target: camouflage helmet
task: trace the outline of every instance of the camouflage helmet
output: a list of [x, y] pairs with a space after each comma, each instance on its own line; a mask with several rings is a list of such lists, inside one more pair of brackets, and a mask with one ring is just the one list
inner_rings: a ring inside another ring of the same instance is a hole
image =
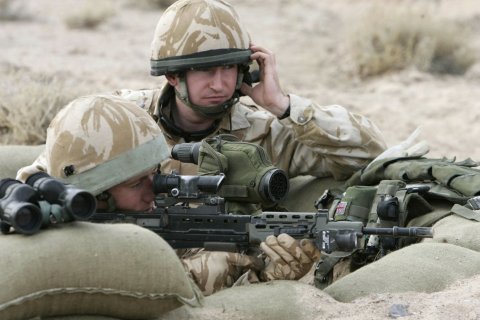
[[78, 98], [70, 103], [57, 114], [50, 124], [47, 130], [46, 150], [47, 172], [52, 176], [97, 195], [110, 188], [154, 167], [169, 156], [169, 148], [160, 129], [154, 120], [142, 109], [134, 104], [119, 97], [107, 95], [97, 95]]
[[223, 65], [240, 64], [249, 64], [251, 52], [249, 48], [250, 40], [249, 34], [239, 21], [239, 17], [230, 4], [221, 0], [179, 0], [168, 8], [161, 17], [157, 25], [151, 47], [151, 75], [158, 76], [170, 73], [182, 72], [191, 68], [205, 68]]

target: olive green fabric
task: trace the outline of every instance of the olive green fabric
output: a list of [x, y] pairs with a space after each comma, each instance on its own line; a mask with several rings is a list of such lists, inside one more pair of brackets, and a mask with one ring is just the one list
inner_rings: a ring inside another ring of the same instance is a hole
[[333, 194], [331, 195], [341, 194], [344, 190], [344, 186], [343, 188], [344, 181], [336, 180], [332, 177], [319, 178], [311, 176], [298, 176], [289, 180], [290, 184], [290, 188], [286, 199], [280, 204], [289, 211], [300, 212], [316, 212], [315, 201], [327, 190]]
[[[253, 214], [254, 213], [250, 207], [252, 203], [259, 203], [267, 207], [274, 203], [268, 200], [262, 194], [262, 182], [267, 173], [277, 169], [273, 166], [264, 149], [256, 144], [244, 142], [240, 142], [235, 136], [227, 135], [221, 135], [216, 137], [203, 140], [199, 149], [198, 164], [198, 175], [206, 175], [225, 174], [225, 180], [218, 193], [228, 201], [227, 206], [228, 212], [237, 213]], [[245, 210], [245, 206], [241, 204], [235, 204], [235, 202], [248, 202], [249, 209]]]
[[371, 207], [377, 191], [377, 188], [369, 186], [354, 186], [347, 188], [344, 195], [338, 203], [334, 206], [331, 207], [335, 209], [334, 218], [337, 221], [343, 220], [352, 221], [360, 221], [366, 224], [368, 220]]
[[472, 196], [480, 193], [480, 170], [474, 168], [479, 164], [470, 159], [458, 162], [444, 158], [440, 159], [433, 159], [412, 157], [388, 158], [373, 162], [365, 168], [355, 173], [346, 183], [347, 186], [358, 185], [375, 185], [379, 183], [383, 180], [401, 180], [408, 183], [417, 182], [422, 182], [429, 183], [431, 188], [428, 192], [428, 195], [434, 197], [440, 197], [456, 203], [465, 203], [468, 198]]
[[376, 293], [417, 292], [437, 292], [443, 290], [455, 281], [471, 277], [477, 274], [480, 267], [480, 252], [447, 243], [418, 243], [394, 252], [373, 263], [367, 265], [331, 284], [324, 291], [337, 300], [343, 302], [349, 302], [370, 294]]
[[0, 179], [7, 178], [15, 178], [18, 170], [21, 168], [34, 162], [38, 155], [45, 149], [45, 145], [25, 146], [27, 145], [0, 145]]
[[451, 214], [452, 203], [446, 200], [440, 199], [429, 199], [429, 203], [434, 209], [433, 211], [413, 218], [408, 221], [406, 225], [408, 227], [420, 226], [425, 227], [431, 227], [434, 223], [447, 216]]
[[[250, 202], [263, 202], [257, 190], [263, 176], [270, 170], [275, 169], [264, 150], [256, 144], [244, 142], [224, 140], [222, 136], [215, 138], [203, 140], [200, 148], [198, 164], [198, 173], [201, 175], [209, 175], [223, 173], [227, 176], [220, 192], [224, 197], [234, 200], [241, 201], [246, 199]], [[231, 139], [238, 140], [233, 135]]]
[[0, 319], [27, 319], [37, 316], [94, 315], [126, 319], [149, 319], [186, 304], [194, 306], [200, 305], [202, 296], [198, 289], [186, 274], [180, 261], [171, 247], [159, 236], [148, 230], [134, 224], [99, 224], [84, 222], [74, 222], [50, 228], [32, 236], [17, 234], [1, 235], [0, 250], [2, 257], [0, 264], [0, 282], [2, 286], [0, 293]]
[[433, 165], [432, 168], [432, 175], [439, 181], [444, 185], [448, 186], [458, 191], [464, 195], [469, 196], [474, 196], [480, 194], [480, 171], [473, 168], [467, 168], [456, 166], [445, 166]]

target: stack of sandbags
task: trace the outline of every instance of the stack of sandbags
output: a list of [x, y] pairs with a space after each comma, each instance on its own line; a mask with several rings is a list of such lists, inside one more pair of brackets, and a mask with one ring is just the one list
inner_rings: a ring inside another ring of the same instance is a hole
[[478, 274], [480, 269], [480, 253], [460, 246], [444, 243], [418, 243], [389, 254], [383, 258], [360, 269], [340, 279], [323, 290], [338, 301], [349, 302], [361, 297], [376, 293], [421, 292], [431, 293], [443, 290], [457, 280], [468, 278]]
[[473, 220], [466, 219], [460, 216], [453, 214], [442, 219], [433, 225], [434, 237], [430, 239], [429, 238], [423, 239], [423, 242], [428, 242], [449, 243], [480, 252], [480, 222]]
[[15, 178], [17, 171], [21, 168], [28, 165], [32, 164], [39, 154], [44, 150], [45, 146], [43, 145], [34, 146], [12, 145], [0, 145], [0, 179], [7, 178]]
[[321, 315], [321, 319], [329, 319], [341, 312], [343, 306], [325, 293], [315, 287], [295, 281], [280, 280], [271, 282], [228, 288], [205, 298], [203, 308], [193, 308], [186, 306], [176, 309], [160, 317], [159, 320], [218, 320], [222, 319], [237, 320], [247, 320], [270, 319], [280, 320], [303, 319], [313, 319]]
[[73, 222], [55, 226], [30, 236], [19, 234], [0, 235], [0, 251], [2, 255], [0, 262], [0, 282], [2, 286], [0, 293], [0, 319], [13, 320], [40, 317], [76, 315], [88, 315], [127, 319], [151, 319], [186, 304], [190, 306], [199, 306], [203, 297], [196, 286], [189, 278], [174, 251], [161, 237], [148, 230], [133, 224], [98, 224], [86, 222]]

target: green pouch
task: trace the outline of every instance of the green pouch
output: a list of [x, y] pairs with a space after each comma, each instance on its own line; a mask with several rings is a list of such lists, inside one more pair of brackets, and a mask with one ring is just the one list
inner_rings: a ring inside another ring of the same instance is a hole
[[402, 202], [400, 211], [405, 213], [400, 214], [400, 220], [399, 222], [400, 226], [405, 226], [413, 219], [421, 216], [431, 212], [434, 210], [433, 206], [429, 203], [420, 195], [416, 193], [407, 193], [404, 198], [403, 202]]
[[465, 204], [469, 197], [463, 195], [459, 192], [456, 191], [441, 184], [436, 183], [432, 183], [429, 191], [428, 192], [428, 196], [430, 197], [444, 199], [453, 203], [464, 204]]
[[370, 209], [376, 193], [376, 187], [368, 186], [353, 186], [348, 188], [347, 189], [344, 195], [338, 203], [336, 204], [334, 214], [334, 220], [339, 221], [343, 220], [352, 221], [360, 221], [366, 224], [369, 215]]
[[431, 166], [438, 160], [422, 159], [410, 159], [405, 161], [397, 161], [390, 164], [385, 168], [384, 174], [386, 179], [396, 180], [411, 181], [432, 180], [431, 171]]
[[432, 169], [432, 175], [441, 183], [446, 186], [454, 189], [458, 191], [462, 194], [466, 196], [474, 196], [480, 194], [480, 171], [472, 168], [457, 166], [459, 165], [435, 165]]
[[[382, 180], [379, 184], [372, 204], [368, 219], [368, 226], [378, 226], [379, 221], [378, 210], [380, 202], [383, 202], [396, 197], [398, 191], [406, 186], [406, 183], [400, 180]], [[388, 223], [380, 223], [380, 226], [385, 227], [390, 227], [396, 224]], [[403, 198], [397, 202], [402, 203], [403, 202]]]

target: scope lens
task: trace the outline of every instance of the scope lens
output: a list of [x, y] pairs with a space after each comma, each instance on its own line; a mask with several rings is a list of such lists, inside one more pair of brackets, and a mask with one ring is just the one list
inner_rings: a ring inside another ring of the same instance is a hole
[[77, 219], [81, 220], [85, 220], [91, 217], [95, 213], [96, 209], [96, 201], [94, 197], [90, 193], [84, 192], [80, 192], [73, 196], [70, 202], [69, 208], [73, 216]]
[[200, 147], [201, 144], [197, 142], [198, 143], [184, 143], [178, 144], [173, 146], [171, 153], [173, 159], [178, 160], [185, 163], [191, 163], [198, 164], [199, 151]]
[[41, 212], [37, 208], [32, 205], [25, 205], [16, 210], [14, 217], [13, 227], [19, 232], [30, 234], [37, 232], [40, 228], [42, 223], [42, 217]]
[[277, 202], [283, 200], [286, 196], [288, 192], [289, 188], [289, 182], [288, 178], [283, 170], [277, 169], [272, 169], [265, 174], [261, 181], [260, 190], [263, 190], [263, 194], [268, 201]]

